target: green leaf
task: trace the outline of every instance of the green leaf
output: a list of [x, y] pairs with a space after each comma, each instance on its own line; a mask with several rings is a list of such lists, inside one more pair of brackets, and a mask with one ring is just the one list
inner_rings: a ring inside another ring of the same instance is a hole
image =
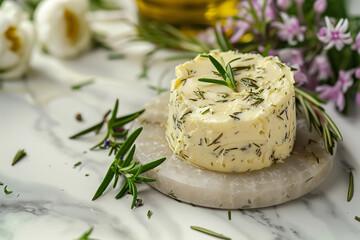
[[94, 81], [93, 79], [89, 80], [88, 80], [80, 83], [76, 85], [71, 86], [71, 89], [74, 90], [78, 90], [85, 86], [89, 85], [95, 82]]
[[223, 235], [207, 229], [201, 227], [195, 226], [190, 226], [191, 229], [201, 232], [205, 234], [209, 234], [208, 235], [216, 237], [222, 239], [226, 240], [230, 240], [232, 239]]
[[118, 158], [119, 160], [121, 156], [124, 157], [127, 152], [133, 144], [138, 136], [139, 136], [143, 128], [141, 127], [137, 129], [123, 142], [123, 143], [120, 148], [115, 157], [116, 161]]
[[4, 188], [4, 193], [8, 195], [9, 194], [13, 193], [13, 191], [11, 191], [7, 190], [7, 184]]
[[112, 169], [112, 165], [113, 166], [116, 164], [115, 161], [114, 161], [109, 168], [102, 182], [96, 192], [92, 199], [93, 200], [95, 200], [103, 194], [103, 193], [109, 185], [114, 176], [115, 173], [114, 172]]
[[[162, 163], [166, 160], [166, 158], [162, 158], [154, 161], [141, 166], [142, 168], [140, 174], [148, 171], [156, 167]], [[138, 171], [139, 167], [132, 169], [127, 172], [130, 174], [134, 174]]]
[[123, 166], [125, 167], [128, 166], [133, 159], [134, 153], [135, 153], [136, 145], [134, 144], [132, 148], [124, 161], [122, 165]]
[[117, 199], [118, 199], [124, 196], [124, 195], [129, 188], [129, 186], [128, 181], [125, 181], [122, 187], [119, 192], [115, 197]]
[[206, 78], [199, 78], [198, 81], [203, 82], [218, 84], [223, 85], [229, 87], [227, 83], [225, 81], [221, 80]]
[[221, 77], [225, 80], [228, 77], [226, 72], [224, 68], [215, 58], [210, 55], [207, 55], [209, 59], [219, 73]]
[[88, 128], [73, 135], [69, 137], [71, 139], [75, 139], [81, 136], [91, 132], [95, 131], [99, 129], [101, 129], [104, 124], [104, 122], [101, 122]]
[[22, 159], [26, 156], [26, 153], [24, 149], [19, 149], [21, 150], [18, 150], [13, 160], [11, 165], [13, 166]]
[[131, 114], [130, 114], [126, 116], [119, 118], [116, 119], [114, 124], [112, 124], [112, 128], [114, 128], [118, 127], [123, 126], [128, 123], [132, 121], [141, 115], [145, 110], [142, 110], [135, 113]]

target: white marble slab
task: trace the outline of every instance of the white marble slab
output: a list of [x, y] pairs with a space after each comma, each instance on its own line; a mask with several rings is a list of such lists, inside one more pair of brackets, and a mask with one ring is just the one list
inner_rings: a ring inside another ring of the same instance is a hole
[[[91, 227], [95, 227], [91, 237], [98, 239], [123, 239], [184, 240], [193, 239], [204, 240], [213, 238], [191, 230], [190, 225], [205, 227], [235, 239], [257, 240], [306, 239], [341, 239], [354, 240], [360, 238], [360, 223], [353, 219], [355, 215], [360, 216], [360, 194], [358, 190], [360, 175], [360, 120], [360, 110], [354, 107], [350, 116], [345, 117], [335, 112], [332, 106], [327, 106], [328, 111], [338, 125], [344, 137], [344, 141], [340, 143], [333, 170], [330, 175], [319, 188], [299, 199], [279, 206], [253, 210], [232, 210], [232, 220], [228, 221], [227, 210], [217, 210], [193, 206], [175, 201], [144, 184], [139, 187], [139, 197], [144, 200], [144, 206], [130, 210], [131, 195], [118, 200], [113, 199], [118, 189], [107, 190], [103, 196], [94, 202], [91, 199], [112, 160], [104, 151], [88, 151], [101, 137], [88, 136], [77, 140], [67, 139], [70, 135], [100, 120], [103, 114], [113, 106], [116, 98], [120, 99], [120, 114], [130, 113], [138, 109], [157, 94], [148, 88], [149, 84], [156, 85], [161, 74], [167, 69], [172, 69], [177, 63], [156, 61], [149, 72], [150, 80], [138, 80], [138, 76], [141, 71], [140, 64], [146, 46], [140, 45], [135, 53], [123, 60], [109, 61], [104, 50], [95, 50], [75, 61], [59, 61], [36, 51], [31, 62], [32, 69], [27, 79], [5, 83], [0, 91], [0, 180], [14, 193], [7, 195], [2, 191], [4, 186], [0, 186], [0, 240], [47, 239], [76, 239]], [[353, 170], [355, 182], [355, 192], [352, 202], [346, 202], [348, 182], [348, 171]], [[19, 148], [27, 150], [28, 156], [14, 166], [10, 166], [12, 159]], [[70, 90], [71, 85], [92, 78], [96, 82], [77, 91]], [[77, 122], [73, 116], [79, 112], [83, 114], [84, 122]], [[168, 81], [174, 75], [171, 71], [165, 78], [163, 86], [170, 86]], [[154, 212], [150, 220], [146, 216], [148, 209]], [[83, 163], [74, 169], [73, 165], [79, 161]]]

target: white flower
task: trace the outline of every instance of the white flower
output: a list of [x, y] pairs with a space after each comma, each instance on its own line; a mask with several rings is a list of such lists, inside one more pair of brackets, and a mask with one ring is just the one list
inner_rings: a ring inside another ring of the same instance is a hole
[[24, 13], [18, 5], [12, 1], [4, 1], [0, 8], [0, 79], [6, 79], [17, 78], [25, 74], [28, 68], [29, 60], [34, 43], [35, 37], [35, 31], [33, 25], [29, 20], [28, 15]]
[[69, 58], [74, 57], [89, 49], [91, 44], [91, 34], [88, 23], [85, 18], [85, 15], [89, 8], [88, 1], [86, 0], [47, 0], [40, 3], [35, 13], [35, 21], [40, 43], [45, 50], [52, 55], [62, 58]]
[[345, 33], [348, 29], [349, 25], [349, 23], [348, 19], [340, 19], [336, 26], [333, 25], [328, 17], [325, 17], [326, 27], [321, 28], [319, 31], [318, 36], [319, 40], [325, 44], [327, 44], [324, 49], [327, 50], [331, 49], [335, 46], [338, 51], [342, 50], [342, 49], [345, 45], [346, 44], [350, 44], [352, 43], [352, 39], [350, 35], [350, 33]]

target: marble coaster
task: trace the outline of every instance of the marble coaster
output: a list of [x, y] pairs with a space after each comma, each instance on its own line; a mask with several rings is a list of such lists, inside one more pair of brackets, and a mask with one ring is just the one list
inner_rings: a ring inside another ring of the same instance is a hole
[[143, 130], [136, 142], [136, 149], [135, 158], [143, 164], [164, 157], [168, 158], [165, 162], [156, 168], [143, 175], [147, 177], [156, 178], [155, 182], [149, 183], [152, 187], [165, 194], [178, 200], [197, 205], [206, 207], [228, 209], [234, 209], [257, 208], [277, 205], [300, 197], [316, 188], [330, 174], [336, 150], [335, 148], [334, 155], [327, 154], [324, 148], [322, 140], [315, 131], [309, 132], [304, 118], [297, 118], [297, 132], [295, 146], [290, 156], [281, 163], [277, 163], [265, 169], [247, 173], [222, 173], [210, 171], [196, 166], [173, 154], [168, 145], [165, 134], [165, 127], [167, 119], [168, 109], [169, 93], [163, 93], [145, 106], [146, 111], [132, 124], [131, 131], [143, 126]]

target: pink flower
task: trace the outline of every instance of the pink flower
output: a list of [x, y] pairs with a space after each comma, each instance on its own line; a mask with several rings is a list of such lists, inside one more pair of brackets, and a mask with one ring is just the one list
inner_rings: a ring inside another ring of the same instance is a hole
[[306, 74], [306, 69], [302, 52], [300, 50], [291, 48], [286, 48], [278, 51], [277, 54], [281, 60], [283, 62], [292, 67], [297, 69], [294, 73], [294, 78], [295, 80], [300, 86], [308, 82], [308, 78]]
[[235, 20], [231, 17], [230, 17], [226, 20], [225, 31], [227, 31], [231, 30], [233, 33], [231, 37], [230, 36], [230, 41], [231, 43], [235, 43], [239, 41], [250, 27], [248, 23], [244, 21], [238, 20], [240, 21], [233, 21]]
[[327, 28], [321, 28], [318, 34], [318, 37], [320, 41], [326, 44], [327, 44], [324, 49], [326, 50], [330, 49], [335, 46], [338, 51], [339, 51], [343, 48], [345, 44], [349, 44], [353, 43], [351, 38], [350, 33], [344, 33], [347, 31], [349, 24], [348, 19], [340, 19], [335, 28], [328, 17], [325, 17], [326, 27]]
[[321, 14], [326, 10], [327, 6], [327, 0], [316, 0], [315, 4], [314, 2], [314, 7], [315, 11], [319, 14]]
[[277, 0], [276, 3], [278, 7], [285, 11], [291, 6], [291, 1], [289, 0]]
[[360, 79], [360, 68], [357, 68], [355, 72], [355, 77], [358, 79]]
[[339, 76], [338, 81], [340, 85], [341, 89], [344, 93], [352, 86], [354, 81], [352, 76], [354, 75], [355, 71], [355, 69], [351, 69], [353, 70], [346, 71], [340, 70], [339, 72]]
[[360, 54], [360, 32], [359, 32], [356, 37], [355, 42], [351, 47], [352, 50], [357, 50], [358, 54]]
[[331, 86], [325, 85], [316, 87], [316, 91], [320, 92], [321, 93], [317, 96], [320, 98], [326, 100], [334, 100], [339, 110], [341, 111], [344, 109], [345, 105], [345, 99], [340, 87], [339, 84], [334, 85], [336, 86]]
[[216, 38], [215, 36], [214, 29], [211, 27], [210, 27], [205, 30], [206, 31], [201, 31], [198, 36], [201, 40], [208, 44], [212, 46], [214, 46], [216, 42]]
[[284, 41], [287, 40], [288, 44], [293, 46], [297, 44], [297, 42], [294, 38], [296, 37], [298, 41], [302, 42], [304, 39], [304, 33], [306, 29], [306, 27], [304, 26], [300, 26], [298, 19], [295, 16], [289, 17], [286, 13], [282, 12], [280, 14], [281, 17], [283, 22], [277, 21], [275, 22], [271, 25], [279, 30], [277, 35], [280, 39]]
[[310, 67], [309, 72], [310, 75], [315, 75], [316, 73], [317, 80], [325, 80], [334, 75], [333, 74], [333, 73], [329, 62], [326, 56], [327, 55], [319, 55], [317, 56], [316, 56]]
[[316, 87], [316, 91], [320, 92], [319, 97], [325, 100], [334, 100], [339, 110], [341, 111], [344, 109], [345, 103], [344, 93], [353, 85], [353, 76], [355, 72], [355, 68], [351, 70], [346, 71], [340, 70], [339, 72], [339, 76], [338, 80], [334, 86], [324, 85]]

